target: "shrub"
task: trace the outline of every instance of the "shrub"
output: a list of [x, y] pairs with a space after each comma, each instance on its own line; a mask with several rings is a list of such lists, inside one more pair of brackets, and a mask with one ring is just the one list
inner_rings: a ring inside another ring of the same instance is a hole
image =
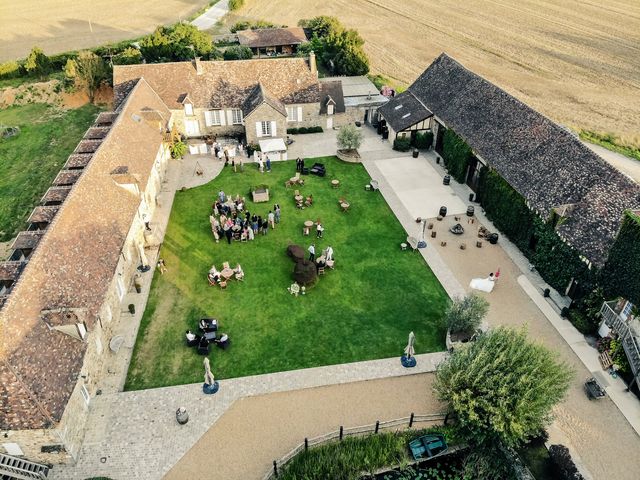
[[110, 77], [109, 69], [103, 59], [90, 51], [83, 51], [78, 54], [76, 61], [75, 59], [76, 82], [79, 86], [85, 89], [92, 104], [94, 100], [95, 93], [102, 83]]
[[174, 143], [170, 146], [170, 150], [172, 158], [176, 159], [181, 157], [186, 153], [187, 149], [187, 145], [181, 141], [179, 141]]
[[342, 149], [353, 150], [357, 150], [360, 146], [362, 142], [363, 138], [363, 133], [359, 130], [353, 125], [346, 125], [341, 127], [337, 135], [338, 148]]
[[449, 129], [445, 131], [443, 139], [443, 147], [442, 155], [446, 168], [453, 178], [460, 183], [464, 183], [469, 161], [472, 155], [471, 149], [456, 133]]
[[397, 137], [394, 141], [393, 145], [393, 149], [398, 151], [405, 152], [410, 150], [411, 146], [411, 142], [410, 138], [406, 137]]
[[244, 3], [244, 0], [229, 0], [229, 10], [232, 11], [236, 10], [242, 7]]
[[0, 64], [0, 78], [14, 78], [19, 77], [21, 73], [20, 70], [20, 64], [16, 61], [8, 61]]
[[24, 65], [24, 69], [29, 75], [38, 76], [43, 76], [50, 72], [50, 63], [49, 59], [39, 47], [33, 47], [31, 51], [25, 60]]
[[291, 134], [294, 135], [298, 133], [298, 128], [288, 128], [287, 130], [287, 134]]
[[489, 304], [484, 298], [474, 294], [470, 294], [465, 297], [451, 300], [445, 314], [448, 329], [453, 333], [473, 333], [479, 328], [482, 321], [488, 312]]
[[611, 249], [606, 263], [602, 271], [600, 284], [605, 288], [605, 293], [611, 297], [623, 296], [636, 305], [640, 305], [640, 215], [627, 211], [624, 216], [618, 235]]
[[301, 134], [305, 134], [309, 133], [307, 127], [301, 127], [298, 129], [298, 133]]
[[323, 128], [320, 126], [314, 126], [308, 128], [308, 133], [321, 133], [323, 132]]
[[433, 140], [433, 132], [429, 131], [422, 133], [418, 132], [415, 137], [414, 144], [415, 147], [421, 149], [428, 149], [431, 147]]
[[229, 47], [224, 51], [223, 56], [224, 60], [238, 60], [249, 59], [253, 57], [253, 52], [249, 47], [245, 46], [237, 45]]
[[561, 480], [584, 480], [584, 478], [578, 471], [572, 459], [568, 448], [562, 445], [552, 445], [549, 449], [549, 456], [557, 468]]
[[133, 47], [128, 47], [121, 52], [113, 57], [113, 63], [117, 65], [124, 65], [137, 64], [142, 63], [143, 59], [142, 54], [139, 50]]
[[146, 60], [151, 62], [168, 61], [178, 61], [191, 60], [196, 56], [208, 58], [215, 53], [211, 39], [209, 35], [199, 30], [193, 25], [185, 23], [180, 23], [168, 27], [160, 26], [151, 34], [145, 37], [140, 40], [140, 49], [142, 54]]

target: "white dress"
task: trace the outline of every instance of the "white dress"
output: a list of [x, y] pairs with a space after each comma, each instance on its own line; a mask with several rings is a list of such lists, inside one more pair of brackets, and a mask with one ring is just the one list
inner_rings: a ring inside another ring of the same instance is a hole
[[483, 291], [488, 293], [492, 291], [495, 285], [495, 277], [488, 277], [486, 278], [476, 278], [472, 279], [470, 283], [470, 288], [478, 290]]

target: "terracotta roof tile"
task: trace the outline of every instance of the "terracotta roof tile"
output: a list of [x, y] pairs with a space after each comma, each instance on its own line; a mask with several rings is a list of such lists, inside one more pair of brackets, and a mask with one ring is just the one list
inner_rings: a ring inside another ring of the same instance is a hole
[[307, 38], [303, 28], [296, 27], [290, 28], [277, 28], [250, 30], [245, 30], [236, 32], [240, 44], [252, 48], [257, 48], [273, 46], [298, 45], [307, 42]]
[[52, 203], [62, 203], [67, 197], [71, 190], [71, 186], [51, 186], [47, 191], [41, 200], [41, 204]]
[[27, 221], [29, 223], [50, 223], [58, 211], [61, 206], [37, 206], [33, 211]]
[[137, 79], [144, 78], [158, 94], [170, 109], [181, 109], [184, 96], [188, 95], [195, 106], [201, 108], [240, 108], [258, 83], [262, 83], [274, 98], [285, 104], [301, 103], [314, 103], [319, 101], [319, 83], [315, 74], [311, 72], [304, 58], [281, 58], [229, 61], [200, 61], [202, 74], [198, 75], [193, 62], [179, 62], [158, 64], [121, 65], [114, 66], [114, 92], [116, 105], [123, 99]]
[[79, 170], [61, 170], [57, 175], [52, 183], [55, 186], [70, 186], [76, 183], [82, 174], [82, 170]]
[[92, 157], [93, 153], [85, 153], [81, 154], [72, 154], [68, 157], [67, 161], [63, 167], [68, 170], [73, 169], [82, 169], [88, 164]]

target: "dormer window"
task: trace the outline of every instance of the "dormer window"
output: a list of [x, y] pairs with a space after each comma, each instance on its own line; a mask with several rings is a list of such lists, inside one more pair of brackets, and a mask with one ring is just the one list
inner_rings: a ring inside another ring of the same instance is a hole
[[193, 105], [190, 103], [185, 103], [184, 105], [185, 115], [189, 116], [193, 116]]

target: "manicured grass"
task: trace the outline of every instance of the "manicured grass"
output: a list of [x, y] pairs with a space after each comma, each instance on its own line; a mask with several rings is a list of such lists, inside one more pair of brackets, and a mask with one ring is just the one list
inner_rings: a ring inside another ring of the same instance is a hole
[[636, 145], [631, 145], [623, 143], [616, 135], [609, 133], [602, 133], [585, 130], [581, 130], [579, 133], [580, 138], [588, 142], [599, 145], [610, 150], [640, 161], [640, 148]]
[[21, 129], [19, 135], [6, 139], [0, 140], [0, 241], [10, 240], [20, 229], [26, 227], [25, 221], [32, 209], [38, 202], [68, 157], [93, 121], [100, 108], [90, 104], [75, 110], [62, 110], [48, 104], [29, 104], [22, 106], [13, 106], [0, 111], [0, 125], [17, 126]]
[[[306, 185], [299, 188], [304, 195], [313, 194], [315, 205], [302, 211], [295, 208], [292, 189], [285, 189], [284, 182], [295, 173], [295, 161], [273, 163], [273, 172], [260, 174], [253, 164], [246, 166], [244, 173], [235, 173], [228, 167], [211, 184], [177, 193], [161, 253], [169, 270], [163, 276], [156, 271], [129, 370], [126, 388], [130, 390], [201, 381], [203, 376], [202, 359], [194, 349], [184, 346], [185, 329], [197, 330], [198, 319], [204, 315], [219, 318], [221, 331], [230, 334], [232, 345], [225, 352], [214, 347], [210, 355], [214, 375], [226, 378], [372, 359], [401, 356], [410, 331], [416, 332], [416, 353], [439, 351], [444, 348], [445, 331], [442, 318], [448, 297], [420, 255], [398, 248], [407, 235], [379, 193], [364, 191], [370, 179], [362, 165], [346, 164], [333, 157], [318, 159], [327, 166], [327, 178], [305, 176]], [[260, 235], [251, 243], [214, 243], [208, 219], [215, 196], [220, 189], [231, 195], [245, 195], [249, 211], [265, 216], [275, 202], [282, 207], [282, 222], [265, 237]], [[318, 251], [332, 245], [337, 269], [328, 271], [304, 296], [293, 297], [286, 290], [292, 282], [293, 262], [284, 254], [288, 243], [298, 243], [306, 249], [313, 240]], [[219, 269], [224, 261], [242, 265], [246, 275], [245, 282], [230, 281], [227, 290], [209, 286], [206, 273], [214, 262]], [[302, 236], [303, 220], [319, 218], [326, 228], [323, 240]], [[269, 184], [271, 199], [268, 204], [253, 204], [248, 193], [251, 185]], [[340, 196], [348, 200], [352, 207], [345, 214], [338, 206]], [[340, 189], [332, 189], [329, 182], [335, 177], [341, 181]]]

